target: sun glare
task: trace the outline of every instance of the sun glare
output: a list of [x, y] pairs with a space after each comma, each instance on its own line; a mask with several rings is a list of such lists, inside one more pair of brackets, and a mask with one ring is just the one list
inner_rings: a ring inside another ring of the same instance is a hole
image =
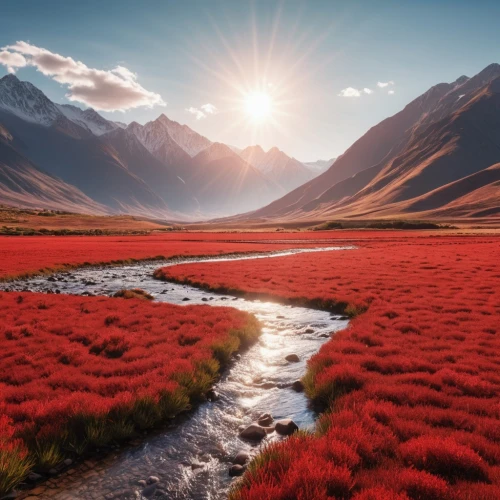
[[270, 116], [272, 111], [272, 100], [269, 94], [260, 91], [256, 91], [247, 94], [244, 99], [245, 109], [246, 113], [256, 122], [263, 122], [267, 120]]

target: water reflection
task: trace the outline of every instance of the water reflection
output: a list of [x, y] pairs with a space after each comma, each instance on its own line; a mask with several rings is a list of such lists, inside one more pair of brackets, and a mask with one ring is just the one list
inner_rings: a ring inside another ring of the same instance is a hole
[[[227, 474], [232, 458], [240, 449], [255, 454], [260, 446], [239, 440], [239, 427], [252, 423], [261, 413], [271, 413], [275, 419], [291, 418], [302, 428], [312, 428], [316, 416], [308, 406], [305, 396], [292, 390], [289, 386], [305, 372], [306, 362], [328, 338], [329, 334], [346, 327], [347, 321], [333, 317], [327, 312], [260, 301], [232, 300], [193, 288], [154, 280], [151, 275], [160, 263], [129, 265], [118, 269], [86, 269], [64, 274], [64, 281], [49, 282], [45, 279], [30, 280], [29, 287], [35, 291], [58, 290], [62, 293], [112, 294], [119, 289], [139, 287], [149, 292], [159, 301], [182, 305], [205, 304], [235, 307], [255, 314], [263, 324], [263, 333], [257, 343], [242, 355], [217, 385], [218, 399], [201, 405], [180, 423], [155, 436], [150, 436], [137, 446], [116, 453], [97, 469], [97, 474], [83, 480], [78, 474], [67, 476], [63, 490], [40, 498], [68, 499], [127, 498], [140, 498], [138, 482], [153, 475], [160, 479], [155, 498], [175, 499], [221, 499], [225, 497], [232, 480]], [[26, 281], [3, 286], [20, 290], [26, 287]], [[289, 363], [284, 358], [291, 353], [298, 355], [299, 362]], [[264, 442], [280, 439], [275, 433], [268, 435]], [[222, 262], [228, 258], [215, 259]]]

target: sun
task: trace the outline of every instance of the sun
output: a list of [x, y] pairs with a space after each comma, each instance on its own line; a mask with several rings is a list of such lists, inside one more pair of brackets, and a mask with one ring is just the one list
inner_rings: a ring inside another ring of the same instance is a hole
[[265, 92], [259, 91], [254, 91], [245, 95], [244, 100], [244, 107], [247, 114], [256, 122], [263, 122], [269, 119], [272, 113], [273, 101], [270, 95]]

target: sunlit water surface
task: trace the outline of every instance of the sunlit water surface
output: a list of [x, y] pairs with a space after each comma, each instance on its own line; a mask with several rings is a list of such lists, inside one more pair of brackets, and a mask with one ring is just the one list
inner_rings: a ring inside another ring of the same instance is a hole
[[[95, 476], [91, 474], [83, 482], [77, 474], [65, 477], [64, 488], [56, 493], [47, 493], [37, 497], [60, 499], [142, 498], [142, 488], [137, 481], [153, 475], [160, 479], [154, 498], [173, 499], [224, 499], [233, 480], [227, 473], [236, 453], [242, 450], [252, 455], [266, 443], [281, 438], [273, 433], [259, 444], [243, 441], [238, 436], [240, 427], [252, 423], [261, 413], [270, 413], [275, 419], [292, 418], [301, 429], [311, 429], [317, 416], [308, 406], [308, 402], [303, 393], [296, 392], [289, 387], [305, 373], [306, 362], [334, 332], [346, 327], [348, 320], [327, 312], [306, 308], [218, 295], [187, 286], [167, 283], [153, 279], [152, 274], [160, 266], [179, 265], [182, 261], [143, 263], [115, 268], [90, 268], [55, 275], [56, 282], [42, 278], [5, 284], [2, 288], [10, 290], [25, 290], [79, 294], [111, 295], [122, 288], [142, 288], [154, 296], [156, 301], [180, 305], [207, 304], [215, 306], [229, 306], [253, 313], [263, 324], [262, 334], [257, 343], [235, 360], [216, 385], [217, 401], [204, 403], [160, 433], [147, 435], [141, 444], [116, 451]], [[188, 259], [184, 262], [219, 262], [257, 258], [267, 258], [306, 252], [350, 250], [354, 247], [330, 247], [315, 249], [302, 249], [249, 257], [205, 259]], [[300, 357], [299, 363], [289, 363], [284, 358], [293, 352]]]

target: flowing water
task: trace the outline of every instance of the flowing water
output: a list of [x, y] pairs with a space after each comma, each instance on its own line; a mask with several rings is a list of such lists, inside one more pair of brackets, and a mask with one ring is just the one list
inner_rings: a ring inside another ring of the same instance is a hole
[[[106, 459], [81, 470], [77, 469], [61, 478], [55, 478], [38, 498], [70, 499], [155, 498], [172, 499], [224, 499], [233, 480], [228, 473], [233, 457], [241, 450], [253, 455], [266, 443], [281, 438], [274, 433], [269, 434], [261, 443], [251, 443], [239, 439], [239, 430], [254, 421], [261, 413], [270, 413], [275, 419], [290, 418], [302, 429], [311, 429], [317, 416], [310, 408], [303, 393], [295, 392], [290, 386], [305, 373], [307, 361], [333, 333], [347, 326], [348, 319], [323, 311], [257, 300], [253, 301], [210, 293], [188, 286], [172, 284], [156, 280], [151, 275], [159, 266], [183, 264], [181, 262], [226, 261], [236, 258], [217, 258], [213, 259], [190, 259], [174, 262], [142, 263], [114, 268], [90, 268], [54, 275], [49, 282], [47, 277], [15, 282], [2, 286], [7, 290], [24, 290], [76, 294], [111, 295], [122, 288], [141, 288], [152, 294], [157, 301], [183, 305], [208, 304], [215, 306], [230, 306], [253, 313], [263, 324], [262, 336], [253, 346], [235, 360], [216, 385], [217, 400], [202, 404], [160, 433], [150, 434], [141, 441], [110, 454]], [[300, 249], [264, 255], [238, 257], [235, 259], [267, 258], [305, 252], [349, 250], [354, 247], [329, 247], [313, 249]], [[160, 479], [153, 493], [138, 484], [138, 480], [146, 480], [151, 475]], [[288, 363], [284, 358], [294, 352], [301, 360], [296, 363]]]

